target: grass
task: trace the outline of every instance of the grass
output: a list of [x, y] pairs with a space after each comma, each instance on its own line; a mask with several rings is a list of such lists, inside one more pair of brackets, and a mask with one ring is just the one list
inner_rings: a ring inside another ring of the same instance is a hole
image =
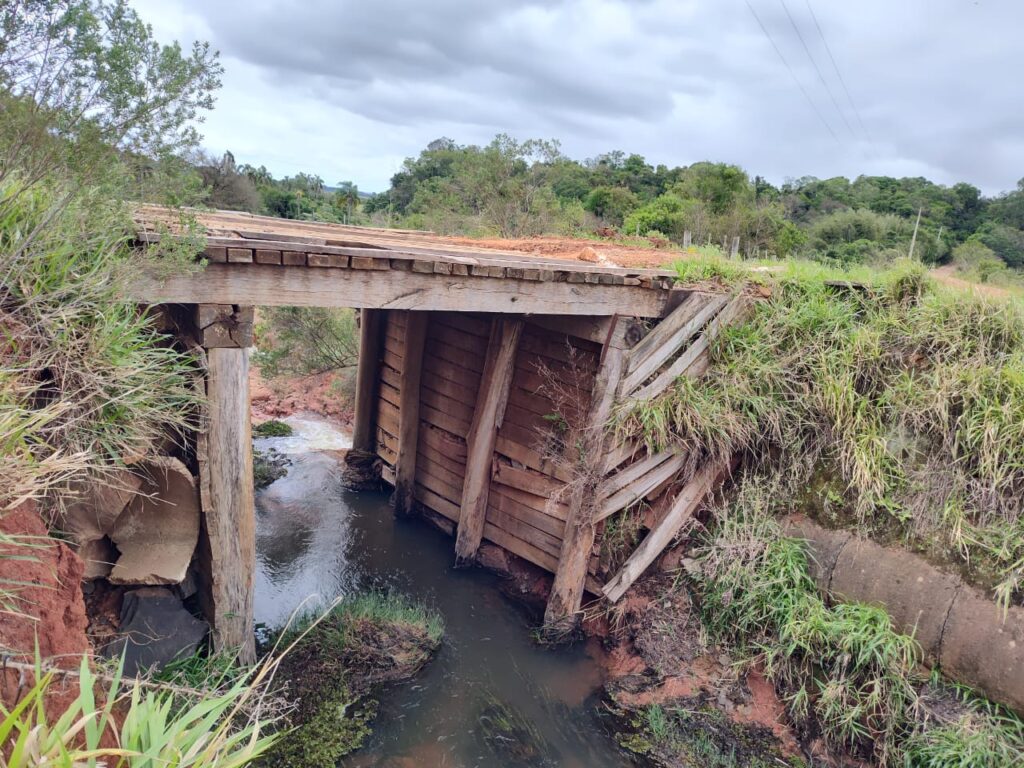
[[175, 705], [175, 694], [146, 685], [138, 679], [125, 688], [118, 669], [106, 685], [91, 672], [89, 658], [83, 658], [77, 676], [77, 694], [60, 716], [50, 711], [51, 690], [56, 689], [58, 672], [44, 671], [39, 663], [19, 701], [9, 709], [0, 703], [0, 742], [6, 746], [0, 764], [4, 768], [35, 768], [44, 765], [56, 768], [103, 765], [113, 768], [168, 766], [180, 768], [229, 768], [249, 764], [273, 745], [277, 737], [264, 732], [270, 723], [241, 714], [259, 694], [270, 667], [265, 666], [239, 679], [220, 692], [206, 696], [186, 709]]
[[786, 537], [774, 515], [787, 506], [791, 491], [774, 479], [754, 476], [741, 481], [732, 498], [714, 509], [716, 524], [696, 553], [700, 567], [696, 587], [700, 596], [704, 623], [715, 638], [737, 647], [748, 659], [763, 662], [766, 675], [784, 692], [791, 717], [798, 723], [819, 729], [826, 742], [834, 748], [877, 760], [882, 765], [957, 765], [958, 755], [989, 754], [1021, 755], [1021, 721], [1007, 715], [986, 713], [940, 728], [921, 728], [917, 722], [918, 690], [925, 683], [919, 673], [920, 652], [912, 638], [895, 631], [885, 610], [860, 603], [828, 604], [820, 596], [811, 577], [803, 543]]
[[[784, 262], [771, 273], [754, 275], [772, 293], [756, 304], [751, 320], [724, 330], [712, 347], [712, 368], [701, 380], [682, 378], [656, 400], [632, 406], [617, 415], [619, 434], [642, 440], [655, 449], [675, 448], [697, 456], [724, 458], [742, 454], [758, 472], [806, 485], [814, 478], [825, 478], [839, 503], [830, 505], [841, 521], [959, 563], [970, 579], [990, 588], [1005, 605], [1017, 599], [1024, 580], [1024, 378], [1024, 302], [952, 292], [932, 283], [920, 265], [902, 262], [883, 272], [862, 268], [844, 272], [813, 263]], [[751, 279], [743, 263], [720, 260], [692, 260], [677, 265], [681, 280], [737, 284]], [[850, 289], [829, 281], [855, 284]]]
[[280, 634], [277, 645], [295, 645], [281, 665], [279, 679], [281, 693], [296, 706], [288, 720], [295, 730], [269, 753], [264, 763], [275, 768], [332, 768], [343, 756], [359, 748], [370, 733], [370, 725], [378, 709], [370, 694], [376, 686], [409, 678], [425, 664], [443, 636], [443, 621], [437, 612], [396, 592], [367, 592], [338, 602], [325, 613], [302, 615]]
[[263, 422], [253, 427], [253, 435], [257, 437], [290, 437], [293, 433], [293, 428], [288, 424], [282, 421], [272, 419]]
[[672, 766], [681, 765], [709, 768], [772, 768], [782, 765], [804, 765], [801, 760], [783, 760], [777, 752], [770, 734], [735, 723], [718, 711], [699, 702], [687, 700], [676, 705], [651, 704], [641, 708], [632, 715], [631, 722], [632, 733], [618, 735], [619, 745], [660, 765]]

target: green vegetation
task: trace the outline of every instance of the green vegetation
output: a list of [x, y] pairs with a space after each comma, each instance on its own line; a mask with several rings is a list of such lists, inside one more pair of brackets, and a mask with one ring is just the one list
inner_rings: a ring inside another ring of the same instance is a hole
[[257, 327], [258, 351], [254, 361], [267, 376], [289, 375], [307, 375], [353, 368], [357, 364], [359, 339], [355, 312], [350, 309], [341, 309], [294, 307], [261, 308], [261, 320]]
[[253, 426], [253, 434], [257, 437], [290, 437], [293, 433], [293, 428], [288, 424], [282, 421], [271, 419]]
[[124, 688], [118, 669], [106, 684], [91, 671], [89, 659], [84, 658], [78, 671], [78, 694], [59, 717], [52, 714], [50, 691], [65, 684], [57, 681], [58, 672], [45, 670], [37, 663], [32, 680], [17, 704], [9, 709], [0, 704], [0, 742], [6, 746], [0, 764], [4, 768], [32, 768], [43, 765], [65, 768], [88, 765], [106, 765], [115, 768], [159, 765], [180, 768], [224, 768], [249, 764], [272, 746], [277, 737], [264, 733], [270, 723], [246, 714], [261, 690], [268, 668], [264, 666], [185, 708], [176, 706], [173, 692], [153, 688], [137, 680]]
[[426, 663], [441, 641], [444, 629], [440, 614], [399, 594], [370, 592], [344, 600], [332, 607], [325, 616], [311, 614], [296, 621], [279, 639], [277, 645], [296, 645], [282, 660], [278, 679], [283, 695], [296, 706], [287, 718], [294, 731], [266, 754], [265, 765], [310, 768], [335, 766], [339, 758], [360, 747], [370, 732], [370, 724], [376, 713], [376, 702], [369, 697], [376, 686], [409, 678]]
[[[1024, 431], [1024, 305], [1014, 300], [996, 300], [943, 291], [931, 284], [919, 266], [901, 264], [885, 272], [829, 270], [814, 264], [790, 262], [771, 276], [771, 299], [755, 303], [751, 320], [725, 330], [713, 347], [711, 372], [699, 380], [681, 378], [661, 397], [620, 414], [617, 428], [658, 450], [673, 446], [697, 456], [748, 456], [749, 465], [793, 488], [813, 488], [795, 495], [813, 515], [858, 525], [883, 538], [900, 539], [944, 559], [956, 560], [973, 580], [991, 586], [1004, 604], [1014, 600], [1024, 578], [1023, 465], [1020, 460]], [[687, 262], [680, 273], [740, 282], [733, 263], [697, 266]], [[864, 280], [864, 289], [831, 286], [826, 280]]]
[[[766, 673], [785, 694], [791, 716], [801, 725], [814, 724], [831, 746], [876, 759], [881, 765], [1014, 765], [1024, 758], [1023, 723], [993, 707], [976, 709], [950, 725], [923, 725], [917, 721], [918, 690], [924, 683], [918, 672], [919, 651], [912, 638], [896, 633], [883, 609], [861, 604], [826, 604], [809, 574], [804, 544], [786, 537], [774, 515], [790, 506], [791, 491], [772, 479], [754, 475], [742, 481], [729, 500], [714, 508], [715, 526], [696, 553], [699, 566], [696, 587], [701, 598], [704, 623], [716, 639], [730, 643], [750, 658], [762, 661]], [[983, 757], [991, 762], [969, 762]]]
[[667, 766], [685, 765], [706, 768], [766, 768], [782, 765], [804, 765], [800, 760], [783, 760], [777, 752], [772, 735], [760, 729], [739, 725], [717, 710], [694, 700], [667, 706], [656, 704], [646, 706], [633, 713], [630, 719], [631, 732], [618, 734], [617, 739], [620, 745], [631, 752]]

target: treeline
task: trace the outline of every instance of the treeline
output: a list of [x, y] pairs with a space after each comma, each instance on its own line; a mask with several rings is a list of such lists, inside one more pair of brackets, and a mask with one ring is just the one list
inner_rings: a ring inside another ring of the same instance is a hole
[[428, 228], [442, 233], [517, 237], [544, 234], [593, 234], [646, 237], [682, 243], [688, 234], [692, 244], [711, 244], [731, 250], [736, 238], [743, 256], [802, 256], [843, 263], [864, 263], [908, 254], [919, 210], [920, 221], [914, 251], [926, 263], [946, 263], [955, 257], [993, 268], [1024, 266], [1024, 178], [1014, 192], [986, 199], [977, 187], [964, 182], [948, 187], [924, 179], [862, 176], [852, 181], [842, 177], [821, 180], [808, 176], [777, 186], [732, 164], [705, 162], [676, 167], [650, 164], [640, 155], [615, 151], [581, 162], [565, 157], [556, 141], [518, 141], [502, 134], [486, 146], [460, 145], [447, 138], [434, 141], [393, 176], [389, 190], [366, 199], [362, 210], [377, 222], [415, 228]]
[[214, 208], [245, 211], [292, 219], [318, 220], [339, 223], [367, 223], [359, 209], [360, 195], [357, 187], [352, 181], [342, 181], [331, 189], [319, 175], [302, 173], [276, 180], [264, 166], [237, 165], [233, 154], [227, 151], [219, 161], [200, 153], [192, 160], [205, 193], [202, 202]]

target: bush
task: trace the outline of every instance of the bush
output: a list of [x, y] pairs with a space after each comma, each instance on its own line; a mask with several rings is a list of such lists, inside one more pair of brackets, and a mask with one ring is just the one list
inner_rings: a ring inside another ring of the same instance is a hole
[[258, 327], [258, 350], [255, 355], [255, 361], [265, 375], [272, 377], [283, 375], [307, 375], [351, 368], [357, 364], [359, 343], [355, 311], [348, 309], [313, 308], [305, 307], [274, 307], [260, 309], [261, 322]]
[[979, 282], [986, 283], [991, 281], [993, 277], [1005, 274], [1007, 270], [1007, 265], [997, 254], [977, 238], [971, 238], [953, 249], [953, 261], [958, 270], [972, 277], [976, 277]]

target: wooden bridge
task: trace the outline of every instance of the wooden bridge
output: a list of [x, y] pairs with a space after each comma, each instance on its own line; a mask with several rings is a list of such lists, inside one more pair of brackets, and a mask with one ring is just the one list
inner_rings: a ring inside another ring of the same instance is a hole
[[[484, 539], [555, 574], [544, 623], [555, 632], [573, 627], [586, 591], [616, 601], [673, 538], [730, 467], [668, 452], [650, 454], [640, 445], [615, 443], [606, 427], [617, 405], [654, 398], [681, 376], [700, 376], [706, 369], [710, 344], [721, 328], [745, 311], [744, 296], [677, 288], [672, 273], [530, 257], [517, 252], [459, 246], [427, 233], [297, 222], [215, 211], [197, 215], [206, 232], [206, 268], [196, 274], [166, 278], [140, 274], [132, 294], [142, 304], [167, 306], [183, 342], [195, 348], [205, 364], [206, 409], [195, 447], [204, 519], [202, 547], [210, 580], [201, 590], [218, 646], [251, 648], [255, 533], [248, 383], [253, 307], [274, 305], [360, 308], [360, 343], [351, 470], [363, 469], [391, 484], [398, 513], [421, 512], [454, 534], [458, 561], [474, 562]], [[601, 557], [602, 532], [613, 516], [642, 505], [647, 534], [625, 562], [611, 571]], [[139, 243], [155, 241], [178, 219], [163, 208], [139, 209]]]

